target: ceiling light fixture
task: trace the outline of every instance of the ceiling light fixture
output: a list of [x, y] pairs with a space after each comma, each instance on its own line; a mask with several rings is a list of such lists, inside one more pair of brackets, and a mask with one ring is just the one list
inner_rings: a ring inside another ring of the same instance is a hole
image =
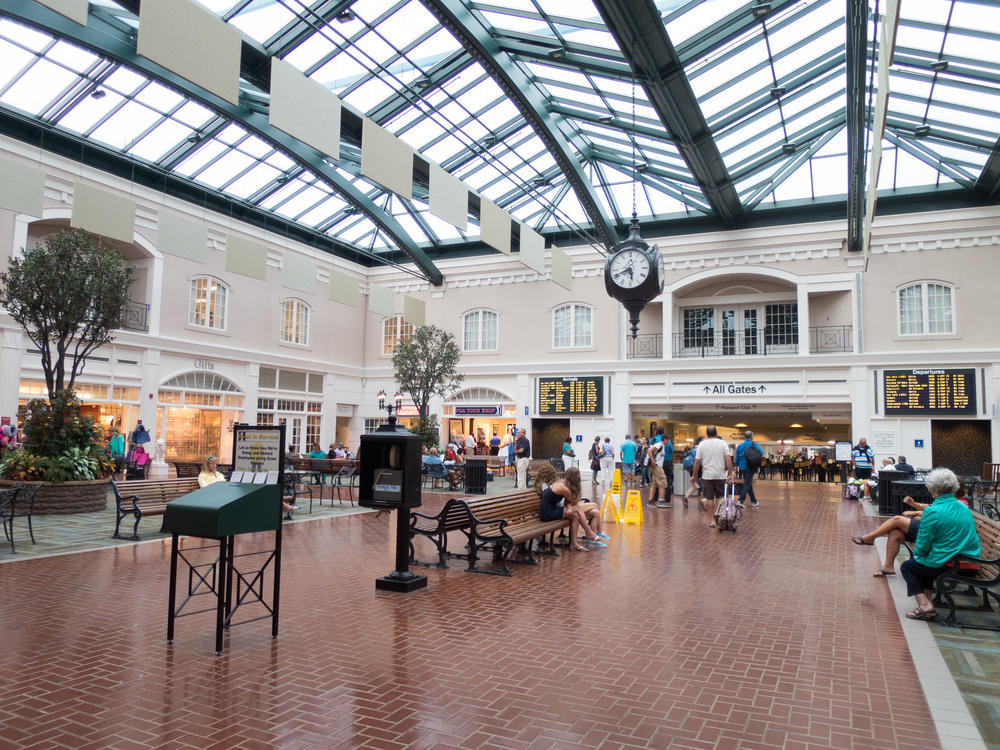
[[786, 92], [786, 87], [777, 86], [770, 89], [770, 96], [776, 99], [782, 97]]
[[349, 9], [345, 9], [336, 15], [335, 18], [338, 22], [342, 23], [346, 23], [355, 20], [356, 17], [353, 11]]
[[789, 426], [792, 428], [802, 428], [802, 425], [799, 423], [793, 423]]
[[566, 49], [561, 47], [552, 50], [547, 53], [547, 56], [552, 59], [563, 59], [566, 55]]
[[931, 129], [929, 125], [924, 124], [916, 127], [915, 126], [914, 133], [916, 137], [924, 137], [929, 135]]
[[614, 118], [610, 115], [606, 115], [599, 118], [598, 122], [602, 124], [609, 125], [614, 122]]
[[746, 428], [749, 426], [745, 423], [740, 422], [742, 423], [737, 423], [733, 426], [735, 427], [740, 428]]
[[788, 155], [794, 154], [796, 150], [796, 144], [792, 143], [782, 143], [782, 152]]
[[935, 71], [940, 72], [947, 70], [949, 64], [948, 60], [940, 59], [931, 64], [931, 69]]
[[90, 94], [90, 98], [99, 99], [106, 97], [106, 91], [99, 88], [95, 88]]
[[750, 8], [753, 18], [763, 18], [769, 14], [771, 9], [771, 5], [770, 2], [759, 2]]

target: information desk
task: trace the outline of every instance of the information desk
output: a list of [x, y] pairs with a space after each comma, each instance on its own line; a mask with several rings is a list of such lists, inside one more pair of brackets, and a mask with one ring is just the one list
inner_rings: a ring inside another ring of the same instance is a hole
[[977, 415], [976, 402], [975, 369], [933, 369], [884, 370], [885, 415]]
[[[272, 635], [277, 636], [281, 539], [281, 491], [278, 485], [217, 482], [168, 502], [162, 528], [172, 536], [167, 640], [173, 641], [175, 618], [208, 611], [212, 608], [181, 612], [198, 595], [215, 594], [216, 652], [222, 651], [222, 630], [236, 624], [232, 618], [243, 604], [260, 603], [267, 613], [241, 622], [249, 622], [268, 617], [272, 618]], [[275, 531], [275, 548], [237, 555], [234, 550], [235, 535], [265, 531]], [[204, 546], [181, 549], [178, 542], [181, 535], [218, 541], [218, 555], [203, 561], [194, 559], [199, 551], [209, 549]], [[186, 596], [178, 607], [176, 601], [178, 559], [188, 566]], [[270, 567], [273, 578], [273, 595], [270, 604], [264, 599], [264, 578]], [[255, 570], [237, 569], [237, 558], [255, 561]]]

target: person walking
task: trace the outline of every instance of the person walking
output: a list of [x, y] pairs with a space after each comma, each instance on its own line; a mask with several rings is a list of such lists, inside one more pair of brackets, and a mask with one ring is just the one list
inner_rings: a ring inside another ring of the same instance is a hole
[[663, 469], [664, 442], [659, 441], [653, 443], [649, 449], [649, 473], [651, 488], [648, 504], [652, 506], [667, 508], [672, 507], [670, 501], [671, 497], [668, 493], [668, 484]]
[[863, 480], [871, 478], [872, 471], [874, 467], [874, 451], [869, 447], [865, 438], [860, 438], [858, 444], [852, 448], [851, 458], [855, 479]]
[[631, 438], [630, 434], [626, 434], [623, 442], [620, 448], [620, 456], [622, 464], [622, 479], [623, 485], [633, 486], [635, 482], [635, 468], [636, 457], [638, 450], [638, 445]]
[[601, 478], [601, 484], [611, 486], [615, 460], [614, 457], [615, 453], [613, 444], [611, 442], [610, 437], [605, 437], [600, 458]]
[[703, 498], [702, 505], [708, 511], [713, 519], [708, 527], [715, 528], [716, 524], [714, 520], [714, 499], [723, 497], [726, 483], [732, 481], [733, 465], [728, 445], [721, 439], [717, 437], [717, 426], [709, 425], [706, 429], [706, 439], [699, 444], [695, 457], [692, 475], [697, 476], [700, 468], [703, 482]]
[[752, 485], [754, 474], [759, 467], [764, 454], [757, 442], [753, 441], [753, 432], [749, 429], [744, 432], [745, 440], [736, 447], [736, 464], [742, 473], [743, 483], [737, 504], [740, 508], [745, 507], [745, 498], [749, 495], [752, 507], [760, 507]]
[[[658, 442], [663, 444], [663, 449], [660, 455], [660, 464], [664, 471], [667, 484], [667, 489], [666, 500], [668, 504], [672, 502], [672, 498], [674, 490], [673, 465], [672, 459], [674, 452], [674, 447], [671, 438], [664, 435], [663, 428], [658, 428], [656, 438]], [[687, 507], [687, 501], [683, 504]]]
[[517, 429], [517, 438], [514, 445], [514, 451], [516, 470], [516, 488], [526, 489], [527, 473], [531, 452], [530, 443], [523, 428]]
[[572, 443], [572, 436], [567, 436], [562, 448], [562, 459], [564, 467], [564, 473], [574, 466], [575, 462], [575, 452]]

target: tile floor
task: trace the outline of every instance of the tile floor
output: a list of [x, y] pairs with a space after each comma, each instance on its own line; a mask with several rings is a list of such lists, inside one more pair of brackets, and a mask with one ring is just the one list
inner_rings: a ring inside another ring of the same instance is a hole
[[[410, 595], [374, 591], [374, 578], [392, 570], [391, 518], [364, 514], [285, 525], [280, 635], [272, 641], [267, 621], [234, 627], [221, 657], [214, 654], [212, 615], [181, 618], [173, 645], [165, 643], [169, 547], [165, 541], [0, 564], [0, 626], [6, 644], [0, 655], [0, 746], [14, 748], [511, 748], [872, 749], [941, 747], [887, 585], [871, 577], [871, 558], [844, 540], [873, 518], [858, 520], [856, 503], [841, 503], [836, 485], [761, 483], [762, 508], [748, 512], [738, 534], [717, 534], [695, 508], [647, 509], [645, 526], [611, 526], [609, 548], [543, 559], [538, 567], [517, 566], [511, 579], [423, 567], [430, 586]], [[240, 540], [241, 551], [269, 546], [264, 534]]]

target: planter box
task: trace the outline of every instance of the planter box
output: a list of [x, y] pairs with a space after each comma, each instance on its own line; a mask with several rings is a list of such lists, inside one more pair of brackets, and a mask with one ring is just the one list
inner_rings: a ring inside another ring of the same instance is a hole
[[[44, 515], [67, 514], [106, 510], [110, 480], [106, 478], [101, 480], [70, 482], [58, 484], [43, 483], [36, 494], [34, 502], [34, 515]], [[0, 480], [0, 488], [10, 487], [15, 482], [8, 480]]]

